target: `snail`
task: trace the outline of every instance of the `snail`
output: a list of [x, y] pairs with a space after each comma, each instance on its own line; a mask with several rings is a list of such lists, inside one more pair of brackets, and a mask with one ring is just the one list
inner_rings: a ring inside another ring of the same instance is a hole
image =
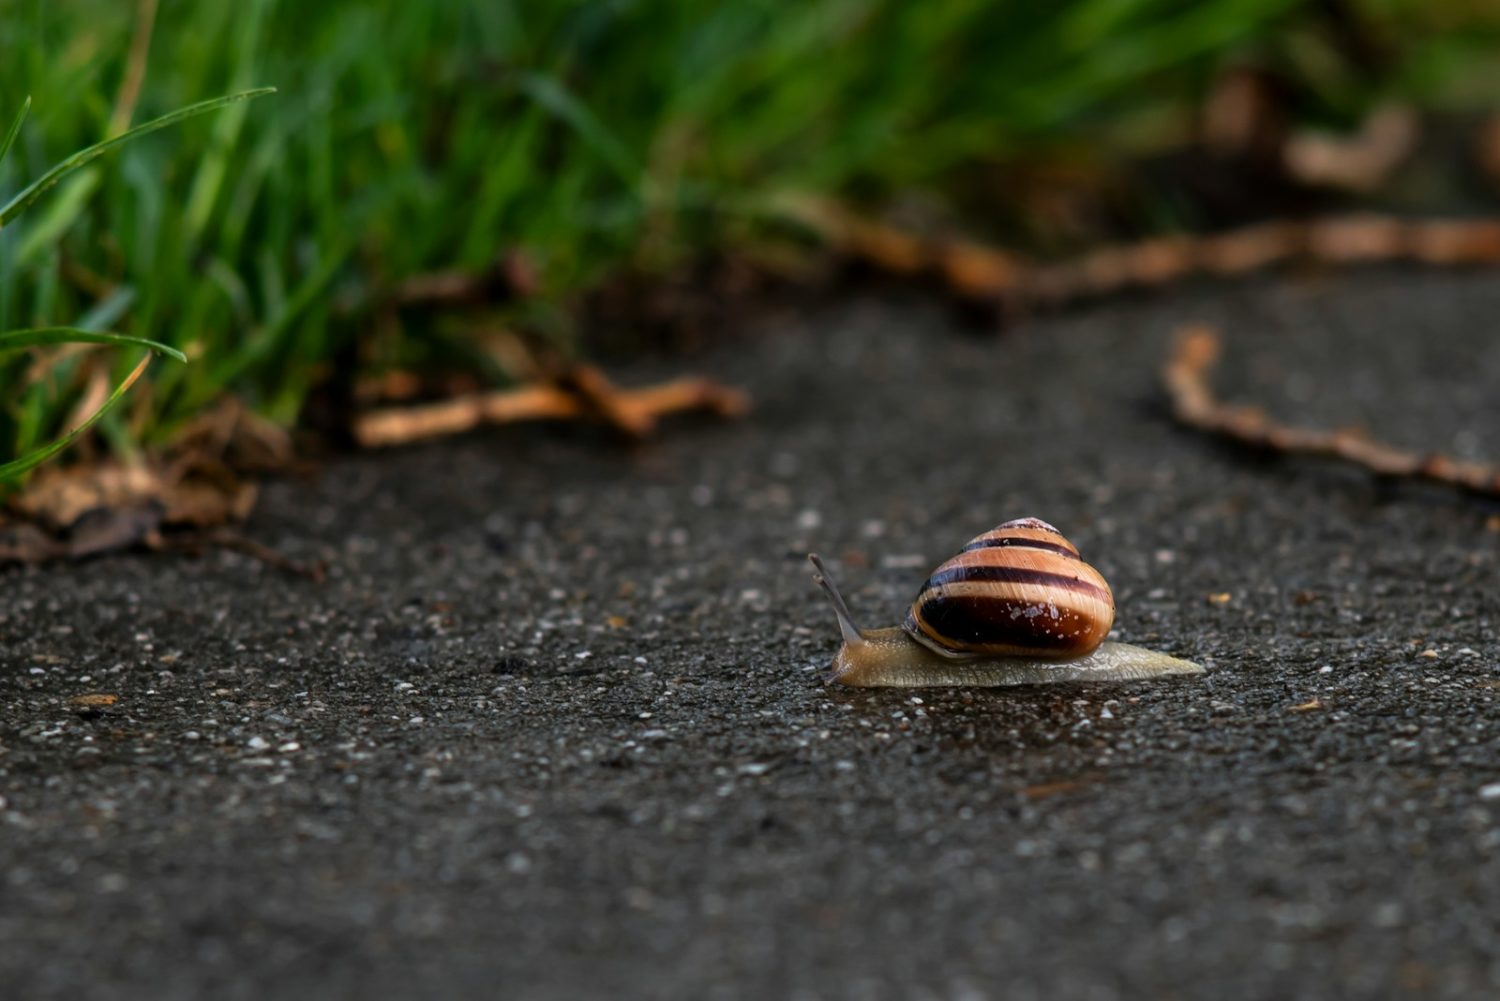
[[808, 556], [817, 572], [814, 579], [832, 602], [844, 642], [834, 660], [831, 680], [860, 687], [999, 686], [1072, 681], [1114, 681], [1203, 672], [1202, 666], [1137, 646], [1106, 640], [1116, 612], [1112, 592], [1100, 572], [1080, 558], [1079, 552], [1055, 527], [1034, 517], [1006, 522], [968, 542], [953, 558], [937, 567], [921, 587], [901, 627], [859, 630], [842, 595], [815, 553]]

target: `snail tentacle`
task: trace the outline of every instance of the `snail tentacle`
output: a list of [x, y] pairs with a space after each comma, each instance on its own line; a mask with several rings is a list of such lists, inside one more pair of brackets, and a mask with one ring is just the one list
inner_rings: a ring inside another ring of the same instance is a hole
[[824, 591], [830, 600], [838, 620], [839, 628], [845, 643], [855, 645], [863, 642], [862, 631], [855, 623], [845, 600], [817, 554], [809, 554], [808, 558], [817, 571], [813, 579]]

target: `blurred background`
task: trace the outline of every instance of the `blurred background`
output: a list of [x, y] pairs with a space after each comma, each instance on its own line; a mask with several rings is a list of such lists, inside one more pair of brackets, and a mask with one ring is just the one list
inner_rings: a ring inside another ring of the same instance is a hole
[[[0, 6], [0, 125], [34, 102], [0, 171], [1, 201], [71, 153], [195, 101], [267, 84], [279, 90], [133, 141], [71, 176], [0, 231], [0, 330], [62, 325], [154, 338], [183, 350], [189, 363], [158, 362], [101, 424], [103, 447], [119, 453], [169, 441], [195, 416], [230, 394], [278, 424], [342, 428], [351, 409], [396, 394], [388, 375], [403, 373], [406, 396], [525, 381], [608, 347], [611, 357], [703, 338], [677, 321], [694, 295], [724, 307], [768, 282], [823, 282], [837, 245], [827, 208], [909, 232], [951, 234], [1041, 259], [1065, 259], [1104, 244], [1359, 209], [1409, 214], [1484, 214], [1496, 206], [1500, 132], [1489, 120], [1500, 82], [1500, 9], [1472, 0], [1088, 0], [1051, 4], [876, 0], [474, 3], [454, 1], [200, 4], [176, 0], [13, 0]], [[137, 361], [131, 352], [59, 347], [0, 356], [0, 459], [32, 451], [84, 417]]]

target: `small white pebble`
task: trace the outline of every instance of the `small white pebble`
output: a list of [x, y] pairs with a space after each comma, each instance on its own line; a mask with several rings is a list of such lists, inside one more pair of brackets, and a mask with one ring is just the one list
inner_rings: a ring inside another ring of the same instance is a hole
[[1500, 782], [1496, 782], [1480, 787], [1478, 794], [1479, 798], [1486, 801], [1495, 800], [1500, 800]]
[[751, 776], [758, 776], [766, 773], [771, 768], [770, 764], [757, 762], [742, 764], [737, 770], [739, 774]]
[[585, 651], [587, 650], [575, 653], [575, 659], [580, 660], [588, 660], [592, 655], [591, 651]]
[[268, 741], [259, 736], [253, 736], [246, 743], [246, 747], [252, 751], [259, 751], [264, 750], [270, 746]]
[[1325, 664], [1320, 667], [1318, 673], [1323, 674], [1331, 674], [1334, 670], [1333, 666]]
[[395, 691], [399, 693], [413, 690], [415, 688], [414, 684], [402, 681], [404, 682], [398, 682], [395, 686]]
[[1175, 551], [1168, 549], [1157, 549], [1154, 555], [1155, 561], [1161, 564], [1170, 564], [1174, 562], [1175, 558]]
[[295, 741], [289, 741], [277, 746], [278, 753], [291, 753], [301, 750], [301, 746], [299, 742]]

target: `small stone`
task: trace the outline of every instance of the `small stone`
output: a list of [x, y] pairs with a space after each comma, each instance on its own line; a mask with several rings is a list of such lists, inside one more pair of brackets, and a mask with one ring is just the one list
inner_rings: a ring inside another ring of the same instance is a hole
[[256, 751], [261, 751], [266, 749], [270, 746], [268, 741], [259, 736], [253, 736], [246, 743], [247, 750]]
[[772, 766], [767, 763], [747, 763], [738, 767], [737, 772], [742, 775], [753, 776], [757, 776], [762, 775], [769, 771]]
[[1500, 782], [1488, 784], [1479, 788], [1478, 795], [1480, 799], [1485, 801], [1500, 800]]
[[288, 741], [278, 746], [277, 751], [280, 753], [292, 753], [301, 750], [301, 744], [296, 741]]

